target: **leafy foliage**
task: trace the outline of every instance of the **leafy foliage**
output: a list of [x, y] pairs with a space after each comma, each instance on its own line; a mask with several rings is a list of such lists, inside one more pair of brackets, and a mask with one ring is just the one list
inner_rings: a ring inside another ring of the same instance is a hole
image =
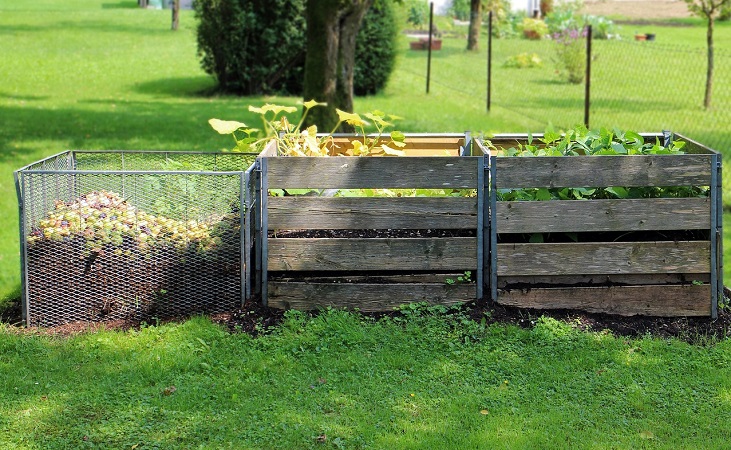
[[[198, 52], [202, 68], [218, 81], [220, 89], [226, 92], [247, 95], [272, 94], [299, 95], [303, 92], [304, 57], [306, 48], [305, 0], [199, 0], [194, 2], [197, 21]], [[355, 93], [359, 95], [375, 93], [383, 87], [393, 69], [395, 54], [396, 23], [391, 3], [386, 0], [377, 0], [367, 13], [356, 41]]]
[[524, 52], [510, 57], [504, 62], [503, 66], [509, 68], [517, 68], [521, 69], [526, 68], [535, 68], [542, 67], [543, 63], [540, 57], [535, 53], [530, 53]]
[[248, 95], [279, 92], [293, 94], [301, 92], [301, 82], [304, 68], [303, 47], [305, 35], [304, 4], [303, 0], [196, 0], [195, 11], [198, 20], [197, 31], [198, 51], [203, 69], [217, 79], [220, 89], [229, 92]]
[[396, 54], [396, 38], [398, 31], [396, 19], [391, 0], [375, 0], [373, 4], [367, 11], [356, 41], [354, 77], [354, 93], [359, 96], [375, 94], [384, 88], [394, 67]]
[[[611, 130], [604, 128], [597, 130], [590, 130], [583, 126], [579, 126], [562, 134], [551, 129], [547, 130], [542, 138], [534, 139], [529, 137], [528, 143], [506, 148], [499, 148], [486, 140], [487, 146], [497, 151], [498, 157], [539, 157], [544, 156], [559, 157], [642, 155], [675, 155], [684, 154], [685, 141], [672, 141], [668, 146], [664, 146], [657, 140], [653, 143], [647, 143], [642, 136], [633, 131]], [[508, 201], [535, 200], [541, 201], [554, 200], [572, 200], [618, 198], [702, 197], [708, 196], [709, 191], [708, 187], [685, 186], [673, 187], [614, 187], [545, 189], [501, 189], [498, 193], [498, 199]]]

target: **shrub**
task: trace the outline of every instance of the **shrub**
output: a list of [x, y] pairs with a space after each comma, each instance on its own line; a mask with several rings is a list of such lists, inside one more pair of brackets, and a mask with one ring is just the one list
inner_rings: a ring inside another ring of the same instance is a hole
[[195, 13], [198, 20], [197, 35], [198, 51], [203, 69], [217, 79], [220, 89], [237, 94], [252, 95], [267, 93], [286, 93], [293, 94], [301, 92], [304, 61], [303, 54], [305, 33], [304, 4], [303, 0], [196, 0]]
[[396, 51], [395, 44], [398, 30], [392, 2], [388, 0], [376, 0], [367, 12], [357, 38], [356, 45], [354, 76], [354, 94], [359, 95], [369, 95], [374, 94], [384, 88], [394, 67]]
[[566, 29], [552, 36], [555, 43], [556, 53], [559, 66], [559, 74], [567, 81], [572, 84], [579, 84], [583, 82], [586, 68], [585, 39], [587, 34], [586, 29], [581, 30], [573, 29]]
[[[305, 0], [196, 0], [195, 13], [198, 20], [197, 32], [198, 50], [202, 68], [216, 79], [222, 91], [244, 95], [278, 94], [301, 95], [303, 90], [304, 57], [306, 42]], [[367, 14], [357, 40], [354, 92], [359, 95], [377, 92], [384, 86], [393, 68], [395, 55], [396, 21], [392, 6], [385, 0], [376, 0]]]
[[535, 53], [530, 54], [528, 53], [523, 53], [511, 56], [505, 62], [503, 66], [507, 68], [531, 68], [542, 67], [543, 63], [539, 56]]
[[529, 18], [524, 18], [521, 26], [524, 37], [531, 39], [541, 39], [548, 34], [548, 27], [542, 20]]

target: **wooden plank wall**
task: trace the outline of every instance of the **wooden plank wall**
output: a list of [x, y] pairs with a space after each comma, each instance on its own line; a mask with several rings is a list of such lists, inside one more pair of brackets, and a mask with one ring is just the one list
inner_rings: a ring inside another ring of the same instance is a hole
[[[670, 238], [666, 241], [636, 242], [502, 243], [497, 245], [496, 267], [499, 303], [530, 308], [569, 308], [629, 315], [638, 314], [663, 315], [710, 315], [711, 297], [709, 284], [691, 285], [710, 282], [710, 240], [678, 241]], [[570, 233], [698, 230], [710, 232], [712, 224], [710, 198], [662, 198], [658, 199], [622, 199], [567, 201], [495, 202], [496, 234]], [[496, 189], [628, 186], [709, 186], [711, 182], [711, 154], [690, 154], [684, 155], [613, 156], [580, 157], [492, 158], [496, 176], [494, 181]], [[602, 287], [587, 287], [586, 283], [608, 283]]]
[[[309, 309], [332, 305], [355, 308], [365, 311], [389, 310], [400, 304], [421, 301], [444, 304], [472, 301], [476, 298], [476, 283], [447, 285], [446, 278], [455, 279], [462, 271], [477, 271], [478, 239], [474, 237], [366, 238], [285, 238], [269, 237], [266, 266], [272, 280], [268, 282], [268, 303], [271, 307]], [[478, 202], [476, 197], [342, 197], [287, 196], [268, 198], [268, 229], [272, 232], [279, 230], [416, 230], [476, 230], [478, 222]], [[403, 188], [444, 189], [477, 189], [478, 173], [483, 161], [482, 157], [459, 157], [364, 158], [343, 156], [328, 158], [267, 158], [268, 188], [273, 189], [312, 188], [317, 189]]]

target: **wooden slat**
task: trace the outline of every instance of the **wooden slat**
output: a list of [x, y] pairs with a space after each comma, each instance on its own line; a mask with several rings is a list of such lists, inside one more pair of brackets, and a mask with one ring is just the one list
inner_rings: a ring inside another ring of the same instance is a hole
[[541, 188], [626, 186], [624, 187], [660, 186], [709, 185], [711, 181], [711, 155], [686, 155], [613, 156], [571, 157], [530, 157], [524, 158], [502, 157], [496, 158], [496, 183], [498, 188]]
[[603, 274], [698, 273], [710, 273], [710, 245], [708, 241], [680, 241], [678, 242], [622, 242], [600, 243], [559, 243], [537, 244], [498, 244], [498, 276], [539, 275]]
[[522, 290], [498, 291], [498, 304], [525, 308], [548, 309], [576, 309], [594, 313], [606, 313], [626, 316], [641, 315], [673, 317], [684, 316], [711, 316], [710, 285], [687, 285], [677, 286], [660, 285], [656, 286], [625, 286], [570, 288], [545, 288]]
[[398, 306], [414, 302], [427, 302], [431, 304], [452, 305], [476, 300], [476, 285], [472, 284], [455, 285], [437, 284], [358, 284], [275, 282], [269, 282], [269, 289], [268, 306], [281, 309], [313, 310], [328, 307], [355, 309], [365, 312], [391, 311]]
[[710, 229], [710, 198], [658, 198], [657, 199], [575, 200], [497, 202], [497, 233], [584, 232], [615, 231], [669, 230]]
[[346, 271], [421, 270], [475, 270], [477, 265], [477, 238], [385, 238], [344, 239], [302, 238], [274, 238], [268, 240], [268, 257], [267, 266], [269, 271]]
[[268, 203], [269, 229], [450, 229], [475, 229], [477, 225], [477, 198], [454, 197], [436, 198], [421, 197], [407, 198], [340, 198], [288, 196], [286, 197], [270, 197]]
[[457, 281], [459, 277], [464, 275], [464, 271], [462, 272], [399, 273], [392, 272], [384, 273], [371, 273], [355, 274], [351, 273], [343, 274], [335, 272], [331, 272], [323, 274], [314, 274], [298, 272], [271, 272], [270, 281], [287, 282], [328, 283], [336, 283], [395, 284], [445, 284], [449, 279]]
[[710, 274], [604, 274], [596, 275], [555, 275], [533, 276], [498, 276], [498, 289], [509, 289], [514, 288], [518, 289], [539, 286], [546, 287], [550, 286], [563, 287], [572, 285], [581, 286], [593, 285], [597, 286], [606, 285], [649, 285], [672, 284], [685, 284], [691, 282], [699, 282], [710, 283]]
[[[405, 152], [406, 156], [459, 156], [460, 147], [465, 145], [465, 140], [464, 136], [451, 136], [417, 137], [407, 136], [404, 142], [405, 146], [398, 149]], [[357, 138], [334, 137], [333, 142], [338, 146], [332, 149], [334, 154], [343, 154], [352, 155], [352, 146], [351, 141]], [[381, 139], [378, 145], [390, 143], [390, 139]]]
[[292, 189], [296, 188], [339, 189], [380, 188], [417, 188], [454, 189], [477, 188], [478, 165], [483, 160], [478, 157], [398, 157], [380, 158], [358, 157], [331, 157], [327, 158], [307, 157], [276, 157], [268, 159], [268, 188]]

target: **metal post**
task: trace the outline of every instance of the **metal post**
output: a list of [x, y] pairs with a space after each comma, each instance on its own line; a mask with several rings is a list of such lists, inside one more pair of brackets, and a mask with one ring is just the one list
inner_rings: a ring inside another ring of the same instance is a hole
[[249, 271], [249, 240], [250, 236], [249, 229], [249, 178], [252, 174], [248, 171], [242, 172], [239, 181], [239, 218], [239, 227], [240, 271], [241, 300], [241, 306], [244, 306], [249, 295], [249, 283], [248, 279]]
[[488, 34], [487, 57], [487, 112], [490, 112], [491, 106], [491, 96], [492, 74], [492, 38], [493, 16], [493, 12], [492, 9], [489, 13], [488, 26]]
[[592, 43], [592, 25], [587, 25], [586, 48], [586, 64], [585, 87], [584, 119], [584, 124], [588, 129], [590, 126], [590, 100], [591, 78]]
[[477, 217], [477, 271], [476, 282], [477, 286], [476, 297], [478, 301], [482, 301], [484, 294], [483, 290], [484, 284], [484, 270], [485, 262], [484, 241], [485, 237], [484, 232], [485, 228], [484, 224], [485, 192], [485, 171], [486, 167], [485, 160], [485, 156], [479, 158], [478, 163], [477, 203], [478, 208]]
[[430, 2], [429, 28], [428, 41], [428, 53], [427, 68], [426, 89], [426, 93], [429, 94], [430, 88], [430, 81], [431, 63], [432, 45], [433, 23], [433, 6], [434, 6], [433, 2]]
[[719, 254], [717, 253], [719, 248], [718, 244], [719, 238], [723, 239], [718, 233], [719, 229], [718, 224], [719, 214], [717, 210], [719, 193], [718, 190], [718, 173], [717, 168], [720, 158], [720, 154], [713, 154], [711, 158], [712, 169], [711, 172], [711, 215], [710, 219], [711, 223], [710, 238], [710, 260], [711, 306], [711, 314], [713, 319], [717, 319], [718, 309], [719, 286], [718, 281], [719, 274], [718, 269]]
[[489, 194], [490, 202], [490, 221], [489, 225], [490, 235], [490, 272], [491, 294], [491, 298], [493, 302], [497, 302], [498, 298], [497, 285], [497, 268], [497, 231], [496, 197], [497, 192], [496, 173], [496, 156], [490, 156], [489, 172], [490, 174], [490, 190]]
[[19, 222], [20, 254], [21, 276], [21, 298], [22, 320], [25, 325], [29, 327], [28, 300], [28, 290], [27, 281], [28, 277], [27, 270], [27, 239], [25, 227], [25, 208], [23, 191], [21, 183], [24, 181], [22, 174], [16, 171], [14, 175], [17, 196], [19, 208]]
[[260, 193], [261, 197], [260, 203], [261, 219], [261, 229], [259, 234], [260, 238], [261, 258], [261, 291], [262, 303], [265, 307], [268, 303], [268, 274], [267, 270], [268, 252], [268, 174], [267, 176], [268, 159], [266, 156], [261, 159], [261, 183], [262, 185]]

